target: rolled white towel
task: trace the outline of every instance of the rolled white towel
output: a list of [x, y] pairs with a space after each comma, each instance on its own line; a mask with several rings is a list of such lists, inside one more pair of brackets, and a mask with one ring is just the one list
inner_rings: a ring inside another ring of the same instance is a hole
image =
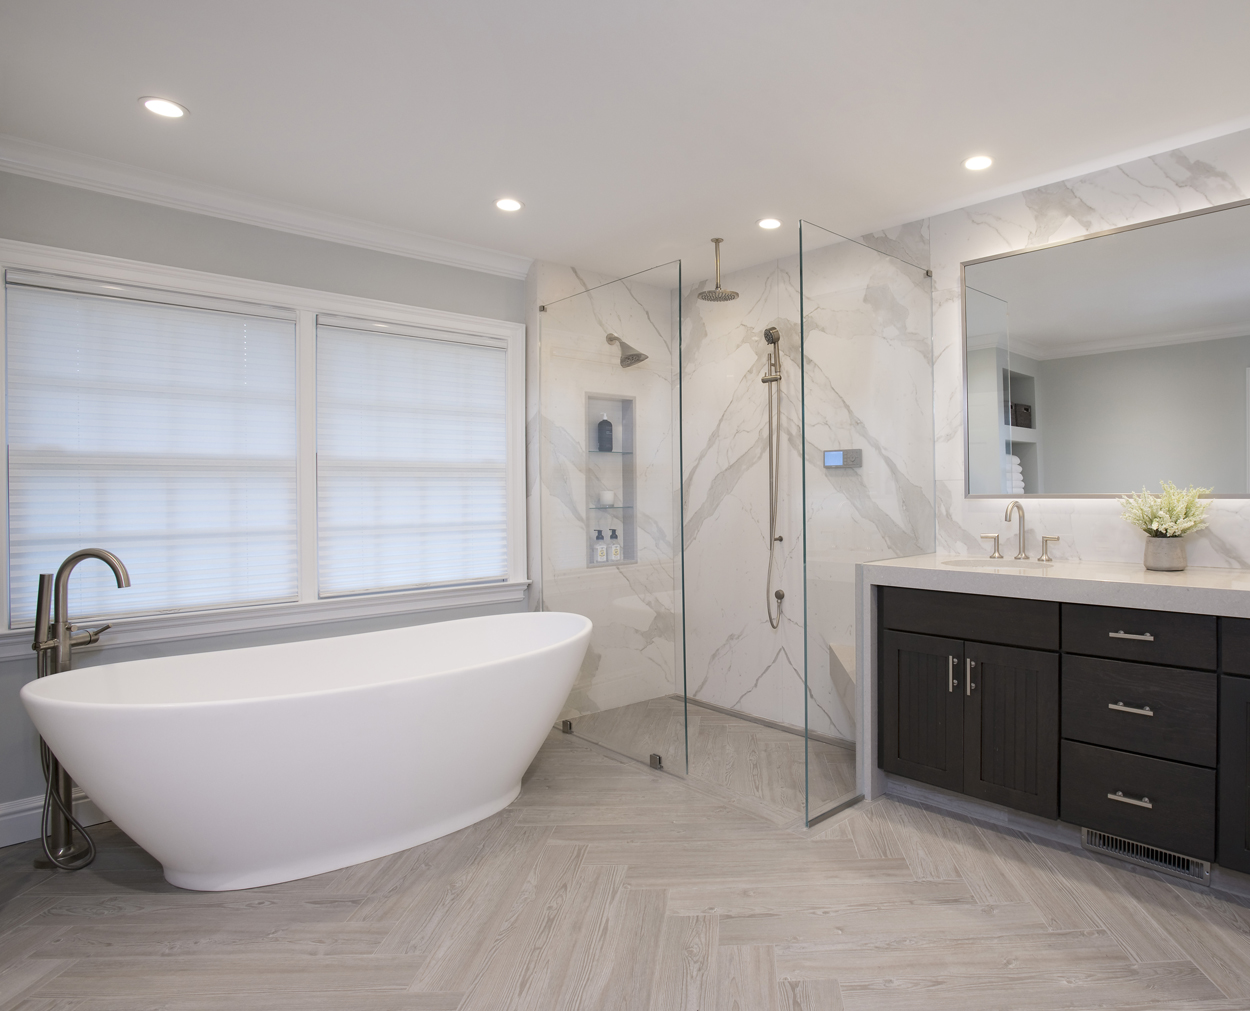
[[1013, 454], [1008, 456], [1008, 460], [1013, 464], [1017, 466], [1021, 465], [1021, 460], [1018, 456]]

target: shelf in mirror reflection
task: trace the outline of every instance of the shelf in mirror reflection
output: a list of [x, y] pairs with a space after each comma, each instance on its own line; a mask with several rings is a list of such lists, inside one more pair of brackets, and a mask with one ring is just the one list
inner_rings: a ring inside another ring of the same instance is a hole
[[593, 450], [589, 450], [589, 455], [623, 455], [621, 456], [633, 455], [633, 451], [615, 450], [607, 451]]
[[593, 511], [632, 511], [635, 507], [631, 505], [617, 505], [611, 506], [593, 505], [589, 507]]

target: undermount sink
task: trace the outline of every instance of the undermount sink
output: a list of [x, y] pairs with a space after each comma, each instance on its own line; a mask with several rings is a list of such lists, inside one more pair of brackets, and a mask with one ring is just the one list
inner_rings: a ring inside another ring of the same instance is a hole
[[998, 569], [1046, 569], [1051, 567], [1051, 563], [1025, 559], [1021, 560], [1011, 559], [991, 559], [987, 557], [945, 559], [942, 564], [956, 567]]

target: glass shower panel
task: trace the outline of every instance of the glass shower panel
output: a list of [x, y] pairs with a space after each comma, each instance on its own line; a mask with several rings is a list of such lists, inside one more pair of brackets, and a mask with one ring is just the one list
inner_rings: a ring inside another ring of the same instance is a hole
[[699, 299], [714, 286], [712, 276], [687, 285], [683, 302], [683, 413], [686, 597], [687, 712], [691, 778], [700, 780], [705, 790], [784, 826], [802, 822], [806, 800], [802, 605], [799, 269], [797, 250], [791, 247], [788, 257], [733, 269], [720, 277], [724, 292], [738, 292], [738, 298]]
[[[540, 485], [537, 496], [541, 528], [540, 600], [544, 610], [584, 613], [594, 624], [591, 645], [560, 722], [564, 729], [614, 751], [653, 764], [682, 775], [686, 770], [686, 730], [682, 644], [679, 428], [680, 396], [680, 262], [674, 262], [546, 302], [539, 316]], [[569, 273], [582, 284], [586, 275]]]
[[922, 228], [856, 241], [805, 221], [801, 225], [803, 508], [807, 781], [807, 816], [809, 824], [851, 802], [858, 795], [856, 765], [870, 762], [873, 756], [856, 754], [859, 713], [857, 686], [855, 564], [934, 551], [936, 537], [931, 280], [923, 264], [928, 262], [927, 234]]

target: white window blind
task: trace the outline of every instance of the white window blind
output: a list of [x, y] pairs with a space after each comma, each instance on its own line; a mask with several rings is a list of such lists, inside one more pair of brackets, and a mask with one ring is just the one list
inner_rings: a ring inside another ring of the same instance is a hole
[[118, 591], [103, 564], [84, 562], [70, 583], [70, 613], [76, 618], [197, 609], [295, 599], [297, 593], [295, 347], [294, 314], [260, 307], [203, 308], [146, 300], [142, 292], [115, 289], [131, 297], [106, 297], [90, 292], [103, 287], [67, 280], [60, 291], [45, 277], [14, 284], [12, 271], [6, 286], [10, 584], [10, 623], [13, 628], [32, 624], [38, 573], [51, 572], [73, 550], [94, 545], [114, 551], [129, 568], [133, 587]]
[[412, 333], [384, 333], [327, 322], [322, 317], [317, 328], [317, 422], [319, 589], [322, 597], [507, 578], [506, 415], [506, 352], [501, 348]]

